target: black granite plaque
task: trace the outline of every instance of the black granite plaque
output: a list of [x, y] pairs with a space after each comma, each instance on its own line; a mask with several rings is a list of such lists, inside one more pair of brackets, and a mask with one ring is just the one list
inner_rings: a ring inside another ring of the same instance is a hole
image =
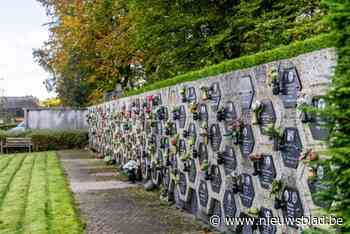
[[268, 189], [272, 182], [276, 176], [276, 172], [272, 156], [270, 155], [264, 155], [262, 159], [258, 161], [259, 175], [259, 180], [262, 187]]
[[184, 209], [185, 207], [185, 203], [180, 197], [180, 193], [179, 189], [174, 189], [174, 194], [175, 204], [176, 208], [180, 209]]
[[225, 103], [224, 112], [225, 110], [225, 132], [227, 133], [231, 133], [232, 131], [232, 126], [234, 122], [237, 118], [237, 114], [235, 108], [234, 103], [230, 101], [229, 101]]
[[282, 206], [282, 211], [284, 218], [298, 218], [302, 217], [303, 213], [303, 210], [299, 194], [299, 192], [295, 189], [289, 187], [285, 187], [282, 192], [282, 202], [284, 202], [286, 204], [283, 208]]
[[170, 181], [170, 172], [169, 168], [165, 167], [163, 171], [164, 176], [163, 180], [163, 184], [164, 188], [168, 190], [169, 189]]
[[225, 147], [224, 156], [224, 167], [225, 173], [226, 175], [230, 174], [233, 170], [235, 170], [237, 165], [235, 153], [234, 148], [230, 146], [226, 145]]
[[195, 160], [193, 158], [190, 162], [190, 170], [188, 175], [189, 177], [189, 181], [193, 183], [195, 182], [197, 169], [196, 168]]
[[206, 181], [202, 180], [201, 179], [198, 191], [199, 202], [202, 207], [206, 207], [208, 202], [208, 195], [209, 197], [208, 192], [207, 185]]
[[308, 184], [310, 192], [312, 196], [312, 199], [315, 205], [326, 208], [330, 206], [330, 203], [321, 199], [320, 198], [317, 193], [329, 189], [329, 186], [322, 181], [325, 179], [329, 179], [329, 175], [330, 167], [325, 165], [318, 165], [316, 171], [316, 176], [314, 177], [308, 178]]
[[297, 100], [298, 94], [301, 89], [301, 83], [299, 77], [299, 76], [295, 67], [291, 68], [284, 69], [279, 72], [280, 74], [280, 79], [279, 77], [281, 92], [281, 97], [285, 108], [295, 108], [297, 104]]
[[254, 90], [250, 75], [245, 77], [243, 77], [240, 79], [238, 89], [239, 89], [240, 105], [243, 112], [244, 112], [248, 111], [251, 107], [252, 102], [254, 94]]
[[250, 208], [251, 207], [254, 199], [255, 194], [254, 190], [253, 181], [251, 176], [247, 174], [242, 174], [241, 180], [242, 183], [243, 191], [239, 194], [241, 199], [242, 205], [248, 208]]
[[226, 190], [224, 195], [223, 202], [224, 213], [225, 217], [234, 217], [236, 213], [236, 205], [233, 192], [230, 190]]
[[188, 133], [190, 138], [193, 139], [193, 144], [195, 144], [197, 138], [196, 127], [194, 123], [190, 123], [188, 129]]
[[281, 152], [284, 163], [286, 167], [293, 168], [297, 168], [300, 155], [300, 153], [302, 150], [302, 146], [301, 142], [297, 128], [287, 128], [284, 130], [283, 137], [283, 144], [281, 147]]
[[220, 86], [218, 82], [216, 82], [211, 85], [209, 90], [210, 100], [211, 110], [215, 112], [217, 111], [220, 103], [221, 97], [221, 93]]
[[252, 153], [255, 143], [254, 137], [252, 129], [250, 125], [247, 125], [243, 127], [242, 132], [242, 141], [240, 145], [240, 148], [242, 156], [245, 157], [249, 156]]
[[268, 129], [271, 125], [272, 127], [276, 121], [276, 116], [273, 105], [271, 101], [271, 100], [266, 99], [261, 101], [262, 105], [263, 105], [263, 109], [259, 116], [260, 120], [259, 119], [260, 127], [262, 134], [265, 134], [267, 127]]
[[208, 113], [206, 104], [202, 103], [203, 104], [199, 104], [197, 108], [198, 108], [199, 118], [200, 121], [204, 122], [208, 121]]
[[[220, 220], [222, 216], [221, 205], [220, 201], [219, 201], [215, 199], [211, 199], [210, 205], [209, 216], [210, 216], [209, 219], [212, 216], [216, 216], [220, 217]], [[216, 228], [218, 227], [216, 226], [215, 226]]]
[[271, 209], [269, 209], [262, 207], [260, 211], [259, 217], [262, 222], [260, 222], [259, 229], [260, 233], [263, 234], [275, 234], [277, 230], [276, 231], [276, 226], [271, 224], [272, 223], [268, 220], [272, 220], [270, 219], [273, 218], [273, 214]]
[[220, 170], [218, 166], [216, 165], [212, 165], [210, 173], [211, 177], [211, 183], [212, 189], [214, 192], [219, 193], [220, 191], [221, 186], [222, 182]]
[[[316, 140], [325, 140], [327, 139], [329, 135], [329, 131], [326, 126], [327, 123], [326, 118], [322, 117], [320, 114], [316, 113], [314, 114], [312, 114], [312, 118], [310, 124], [309, 123], [311, 133], [313, 138]], [[324, 99], [322, 98], [313, 98], [312, 103], [313, 107], [317, 108], [321, 110], [324, 109], [326, 104]]]
[[196, 192], [193, 188], [189, 187], [188, 197], [186, 206], [185, 210], [193, 214], [193, 215], [197, 215], [198, 208], [198, 204]]
[[179, 174], [179, 188], [182, 195], [185, 195], [186, 193], [187, 185], [186, 174], [181, 172]]
[[178, 151], [179, 155], [181, 155], [185, 153], [186, 153], [186, 143], [184, 139], [179, 139], [178, 142]]
[[184, 128], [185, 127], [186, 119], [186, 112], [184, 104], [183, 106], [182, 104], [179, 108], [179, 126], [180, 128]]
[[186, 98], [187, 102], [194, 103], [197, 101], [196, 91], [194, 87], [190, 87], [187, 89]]
[[215, 152], [219, 150], [222, 138], [221, 135], [219, 124], [212, 124], [210, 128], [210, 141], [212, 149]]
[[201, 142], [199, 145], [199, 160], [201, 164], [203, 161], [204, 160], [208, 160], [208, 154], [207, 145], [205, 143]]

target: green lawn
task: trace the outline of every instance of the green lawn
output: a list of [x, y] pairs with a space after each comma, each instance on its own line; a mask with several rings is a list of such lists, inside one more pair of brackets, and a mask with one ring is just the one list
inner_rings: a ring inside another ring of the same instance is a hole
[[20, 154], [12, 155], [0, 155], [0, 234], [24, 233], [28, 234], [61, 233], [82, 233], [83, 228], [76, 210], [75, 211], [74, 202], [65, 179], [63, 171], [55, 152], [45, 152], [41, 153]]

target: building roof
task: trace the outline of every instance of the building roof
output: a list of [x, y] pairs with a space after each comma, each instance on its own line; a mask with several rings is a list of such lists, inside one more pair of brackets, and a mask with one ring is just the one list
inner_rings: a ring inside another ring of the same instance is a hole
[[39, 106], [39, 102], [38, 99], [32, 96], [24, 96], [20, 97], [0, 97], [0, 109], [1, 107], [4, 109], [14, 109], [31, 108], [35, 108]]

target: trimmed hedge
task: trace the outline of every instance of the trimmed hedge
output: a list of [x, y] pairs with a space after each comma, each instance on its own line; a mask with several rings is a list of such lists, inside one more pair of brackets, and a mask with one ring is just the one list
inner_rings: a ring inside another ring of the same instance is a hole
[[24, 132], [16, 133], [9, 133], [5, 131], [0, 131], [0, 141], [5, 141], [6, 137], [29, 137], [32, 139], [34, 147], [33, 146], [34, 151], [41, 151], [56, 150], [76, 148], [81, 148], [85, 147], [88, 143], [88, 134], [87, 130], [54, 130], [45, 129], [41, 130], [28, 130]]
[[215, 65], [209, 66], [199, 70], [194, 71], [184, 74], [168, 79], [149, 84], [141, 88], [125, 92], [124, 97], [135, 95], [154, 90], [174, 85], [185, 82], [191, 81], [228, 72], [235, 70], [248, 68], [262, 64], [275, 61], [277, 60], [286, 59], [306, 53], [325, 48], [334, 47], [335, 45], [334, 34], [323, 34], [303, 41], [296, 42], [270, 50], [257, 53], [253, 55], [245, 56], [230, 60], [225, 61]]

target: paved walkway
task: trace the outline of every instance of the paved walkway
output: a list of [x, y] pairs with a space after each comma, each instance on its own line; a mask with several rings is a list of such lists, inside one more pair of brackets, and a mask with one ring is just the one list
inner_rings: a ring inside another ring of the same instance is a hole
[[172, 207], [161, 205], [158, 192], [146, 192], [141, 185], [135, 185], [125, 181], [125, 177], [118, 175], [116, 169], [111, 166], [106, 166], [102, 160], [95, 159], [93, 155], [86, 151], [59, 151], [59, 155], [69, 179], [71, 188], [75, 198], [80, 207], [81, 213], [86, 224], [86, 233], [93, 234], [133, 234], [182, 233], [206, 233], [200, 225], [190, 216], [177, 210]]

